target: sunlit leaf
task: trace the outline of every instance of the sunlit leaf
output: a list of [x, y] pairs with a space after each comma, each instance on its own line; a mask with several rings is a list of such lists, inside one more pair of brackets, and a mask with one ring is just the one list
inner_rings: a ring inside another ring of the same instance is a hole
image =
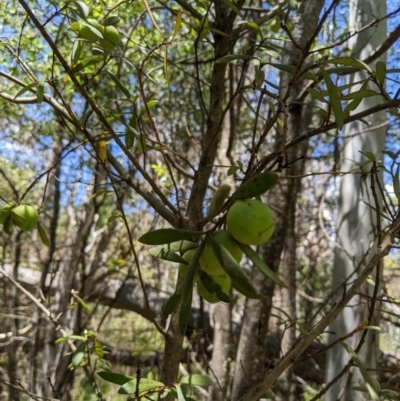
[[83, 60], [75, 66], [72, 70], [73, 73], [75, 74], [91, 66], [99, 63], [104, 62], [104, 57], [100, 56], [92, 56]]
[[180, 29], [182, 18], [182, 11], [180, 10], [178, 10], [176, 17], [175, 25], [173, 35], [172, 37], [175, 38], [178, 33]]
[[77, 11], [80, 18], [85, 19], [89, 16], [89, 9], [87, 5], [83, 2], [79, 1], [74, 2], [74, 3], [76, 6]]
[[78, 367], [81, 363], [86, 354], [86, 344], [87, 343], [83, 342], [81, 343], [80, 343], [76, 350], [74, 352], [71, 362], [73, 367]]
[[207, 387], [213, 385], [213, 381], [209, 376], [198, 374], [193, 374], [195, 375], [186, 376], [182, 377], [179, 381], [179, 383], [183, 383], [187, 384], [191, 386], [198, 386]]
[[38, 82], [34, 82], [25, 86], [14, 96], [14, 100], [24, 93], [32, 89], [38, 85]]
[[139, 395], [140, 395], [146, 392], [150, 392], [165, 387], [163, 383], [145, 378], [140, 378], [138, 385], [137, 377], [129, 381], [122, 385], [122, 387], [118, 390], [118, 394], [135, 394], [138, 389]]

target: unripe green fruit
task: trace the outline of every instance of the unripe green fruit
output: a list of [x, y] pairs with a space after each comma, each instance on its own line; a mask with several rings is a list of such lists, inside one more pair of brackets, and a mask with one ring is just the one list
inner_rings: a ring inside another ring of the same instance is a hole
[[110, 50], [114, 49], [114, 47], [118, 45], [120, 39], [119, 34], [117, 30], [114, 26], [106, 26], [108, 27], [104, 27], [104, 29], [103, 33], [104, 39], [100, 41], [101, 46], [102, 46], [106, 49]]
[[[200, 265], [202, 269], [208, 274], [212, 276], [218, 276], [225, 275], [225, 271], [219, 261], [213, 250], [211, 243], [207, 242], [202, 253], [200, 257]], [[242, 257], [242, 251], [238, 245], [232, 237], [227, 230], [220, 230], [212, 233], [212, 238], [221, 245], [225, 247], [228, 252], [232, 255], [235, 260], [239, 263]]]
[[94, 32], [86, 25], [81, 25], [79, 31], [79, 37], [87, 40], [91, 42], [97, 43], [101, 46], [106, 49], [111, 50], [119, 43], [119, 34], [116, 28], [112, 26], [105, 27], [100, 24], [95, 20], [89, 19], [86, 21], [92, 26], [98, 31], [99, 31], [103, 38], [100, 37]]
[[274, 224], [272, 212], [267, 205], [258, 200], [245, 200], [235, 202], [229, 210], [227, 216], [227, 227], [230, 234], [240, 243], [250, 245], [260, 245], [266, 242], [271, 236], [274, 230]]
[[0, 224], [4, 224], [5, 221], [8, 216], [10, 215], [12, 207], [11, 205], [6, 205], [1, 209], [0, 210]]
[[12, 209], [13, 219], [14, 224], [22, 230], [25, 231], [29, 231], [33, 229], [37, 224], [38, 218], [38, 214], [35, 208], [31, 206], [27, 205], [21, 205]]
[[[211, 294], [209, 293], [200, 279], [198, 279], [197, 282], [197, 289], [200, 296], [208, 302], [211, 303], [216, 303], [220, 302], [216, 294]], [[229, 292], [230, 287], [231, 283], [230, 279], [227, 275], [223, 277], [215, 276], [211, 277], [221, 288], [222, 292], [227, 293]]]
[[270, 26], [271, 30], [276, 33], [279, 32], [280, 28], [281, 28], [280, 24], [280, 20], [275, 18], [271, 21]]

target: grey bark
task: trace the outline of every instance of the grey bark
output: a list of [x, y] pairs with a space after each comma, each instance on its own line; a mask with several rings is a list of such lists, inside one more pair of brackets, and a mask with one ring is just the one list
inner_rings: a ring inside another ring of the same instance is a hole
[[[376, 248], [376, 222], [373, 211], [362, 202], [374, 203], [370, 189], [370, 179], [360, 175], [349, 175], [343, 177], [340, 190], [340, 201], [337, 222], [337, 240], [343, 249], [336, 248], [333, 281], [333, 290], [338, 289], [333, 302], [340, 300], [343, 294], [357, 276], [360, 270], [368, 263], [370, 251]], [[360, 165], [367, 160], [359, 151], [370, 151], [379, 159], [385, 143], [385, 128], [380, 128], [363, 134], [364, 124], [356, 121], [346, 126], [344, 135], [349, 137], [345, 143], [341, 171], [358, 170]], [[358, 294], [331, 325], [329, 340], [332, 341], [352, 331], [368, 317], [370, 299], [375, 289], [366, 283]], [[368, 2], [358, 1], [350, 2], [350, 31], [358, 30], [376, 18], [380, 18], [386, 15], [386, 0], [375, 0]], [[352, 43], [354, 58], [364, 59], [382, 44], [386, 37], [386, 22], [382, 21], [356, 36]], [[365, 394], [352, 390], [352, 386], [363, 386], [364, 382], [358, 369], [354, 369], [331, 387], [326, 396], [326, 401], [342, 400], [347, 401], [365, 400]], [[326, 383], [330, 382], [343, 368], [350, 359], [346, 350], [340, 344], [329, 351], [326, 378]], [[369, 331], [366, 341], [359, 354], [366, 367], [375, 368], [378, 356], [379, 337], [377, 331]], [[356, 112], [377, 105], [381, 99], [377, 97], [365, 98]], [[367, 119], [372, 126], [384, 123], [386, 118], [385, 112], [379, 112]], [[367, 78], [363, 70], [351, 76], [351, 83]], [[346, 341], [355, 350], [360, 340], [360, 335], [356, 335]], [[379, 58], [385, 62], [385, 54]]]
[[[247, 391], [264, 378], [269, 364], [265, 359], [267, 345], [266, 341], [274, 291], [274, 284], [257, 271], [252, 272], [252, 280], [258, 292], [266, 297], [261, 301], [247, 299], [245, 309], [236, 362], [236, 366], [232, 394], [232, 400], [240, 399]], [[259, 249], [264, 260], [274, 271], [278, 271], [288, 226], [288, 221], [293, 215], [296, 205], [295, 199], [300, 188], [299, 180], [280, 180], [280, 185], [274, 189], [268, 199], [268, 203], [275, 211], [275, 232], [270, 241]], [[322, 0], [302, 3], [293, 22], [292, 36], [301, 47], [305, 48], [316, 28], [320, 11], [324, 3]], [[283, 140], [291, 140], [306, 132], [311, 122], [311, 108], [292, 104], [289, 109], [287, 138], [277, 138], [277, 148], [282, 145]], [[289, 47], [282, 57], [282, 63], [296, 65], [301, 58], [301, 53], [289, 42]], [[287, 160], [292, 161], [307, 154], [307, 141], [289, 149], [286, 154]], [[281, 74], [280, 98], [284, 97], [287, 91], [290, 78], [287, 74]], [[297, 175], [303, 171], [304, 161], [299, 161], [292, 166], [290, 172], [282, 172], [288, 175]], [[304, 81], [297, 84], [292, 90], [288, 103], [296, 99], [304, 85]]]

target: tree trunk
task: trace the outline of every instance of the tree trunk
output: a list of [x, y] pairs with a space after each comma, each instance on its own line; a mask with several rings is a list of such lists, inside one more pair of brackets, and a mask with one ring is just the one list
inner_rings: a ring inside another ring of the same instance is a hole
[[[333, 291], [337, 290], [332, 301], [340, 299], [343, 293], [357, 276], [369, 259], [368, 253], [377, 246], [376, 219], [373, 212], [363, 201], [373, 205], [374, 201], [370, 188], [370, 175], [348, 174], [343, 177], [340, 190], [340, 201], [337, 222], [337, 241], [343, 249], [336, 248], [333, 281]], [[344, 135], [349, 137], [345, 142], [341, 171], [360, 170], [360, 165], [368, 159], [359, 151], [370, 151], [379, 159], [385, 143], [385, 127], [364, 133], [366, 126], [361, 122], [356, 121], [346, 126]], [[374, 287], [366, 283], [360, 292], [338, 317], [330, 327], [330, 342], [349, 333], [368, 318], [370, 302], [374, 292]], [[360, 1], [350, 2], [350, 19], [355, 25], [348, 28], [350, 32], [358, 30], [376, 18], [380, 18], [386, 15], [386, 0], [375, 0], [368, 2]], [[352, 386], [365, 386], [364, 381], [359, 370], [354, 368], [351, 373], [345, 375], [331, 387], [326, 396], [326, 401], [343, 400], [350, 401], [365, 400], [365, 394], [353, 390]], [[382, 21], [356, 36], [353, 41], [353, 56], [362, 60], [369, 56], [386, 38], [386, 22]], [[332, 381], [350, 360], [349, 353], [339, 344], [329, 351], [326, 375], [326, 383]], [[360, 358], [367, 368], [375, 368], [378, 355], [379, 338], [378, 331], [369, 331], [364, 344], [359, 353]], [[372, 127], [384, 123], [386, 116], [385, 111], [374, 115], [367, 119]], [[376, 105], [381, 101], [377, 96], [364, 99], [357, 112]], [[356, 349], [360, 341], [361, 335], [357, 334], [345, 341], [352, 349]], [[350, 81], [354, 82], [367, 78], [365, 71], [360, 71], [352, 76]], [[385, 62], [385, 55], [379, 59]], [[375, 325], [376, 321], [369, 323]]]
[[[257, 271], [252, 273], [252, 280], [258, 292], [266, 297], [261, 301], [250, 299], [246, 300], [243, 322], [236, 361], [236, 366], [232, 394], [232, 400], [237, 400], [264, 377], [268, 367], [266, 362], [267, 346], [266, 342], [274, 290], [274, 284]], [[281, 180], [280, 185], [274, 188], [268, 198], [268, 203], [273, 210], [280, 211], [275, 216], [275, 231], [270, 241], [260, 248], [261, 255], [268, 265], [276, 272], [279, 267], [289, 221], [296, 207], [297, 194], [300, 188], [300, 181], [296, 179]], [[316, 28], [320, 11], [324, 3], [322, 0], [302, 3], [293, 21], [293, 28], [291, 32], [298, 45], [305, 49], [308, 42]], [[311, 107], [289, 103], [295, 100], [305, 84], [305, 80], [299, 80], [288, 99], [289, 105], [287, 138], [277, 137], [277, 149], [281, 147], [283, 141], [293, 139], [305, 132], [311, 123]], [[282, 64], [288, 64], [297, 65], [303, 54], [290, 42], [288, 42], [287, 49], [282, 58]], [[293, 161], [307, 154], [307, 143], [303, 141], [300, 145], [290, 148], [285, 154], [287, 161]], [[290, 171], [285, 170], [282, 175], [297, 175], [302, 173], [304, 166], [304, 159], [292, 164]], [[289, 88], [290, 74], [282, 73], [280, 83], [280, 97], [283, 98]], [[282, 277], [285, 282], [287, 277]]]

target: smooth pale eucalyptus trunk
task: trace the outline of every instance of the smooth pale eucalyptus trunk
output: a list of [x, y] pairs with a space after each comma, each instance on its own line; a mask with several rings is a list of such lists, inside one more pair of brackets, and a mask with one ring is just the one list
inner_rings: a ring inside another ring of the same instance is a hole
[[[232, 354], [232, 306], [222, 303], [218, 303], [212, 309], [212, 322], [214, 331], [213, 340], [213, 349], [212, 358], [210, 362], [211, 374], [215, 384], [209, 388], [208, 401], [223, 401], [227, 394], [229, 382], [230, 365]], [[221, 139], [218, 158], [221, 165], [230, 165], [229, 155], [229, 145], [234, 138], [235, 128], [232, 123], [236, 116], [233, 105], [227, 115], [226, 115], [222, 131]], [[226, 176], [224, 182], [232, 187], [231, 194], [235, 189], [235, 182], [233, 176]], [[233, 93], [233, 68], [230, 67], [229, 81], [230, 83], [230, 97]]]
[[[374, 201], [370, 188], [370, 177], [366, 175], [348, 174], [343, 177], [341, 181], [339, 211], [337, 221], [337, 241], [343, 249], [336, 248], [333, 278], [333, 291], [337, 290], [332, 302], [341, 298], [342, 294], [369, 260], [368, 253], [376, 247], [376, 219], [373, 212], [363, 201], [373, 205]], [[371, 151], [379, 160], [382, 156], [381, 152], [384, 148], [386, 131], [384, 124], [386, 117], [385, 111], [374, 115], [367, 119], [371, 126], [382, 126], [374, 130], [362, 133], [368, 127], [361, 122], [355, 122], [345, 126], [345, 142], [341, 170], [346, 171], [354, 170], [359, 172], [361, 164], [368, 159], [359, 152]], [[370, 302], [375, 288], [366, 283], [359, 293], [363, 295], [355, 297], [329, 328], [331, 342], [349, 333], [368, 318]], [[386, 15], [386, 0], [374, 0], [369, 2], [359, 1], [350, 2], [350, 32], [358, 30], [376, 18], [380, 18]], [[356, 401], [366, 399], [366, 393], [352, 390], [352, 386], [365, 386], [359, 369], [353, 368], [350, 373], [345, 375], [326, 393], [325, 401]], [[381, 21], [355, 37], [352, 44], [354, 57], [362, 60], [369, 56], [386, 38], [386, 21]], [[329, 351], [326, 375], [326, 383], [330, 383], [350, 360], [349, 353], [339, 344]], [[369, 331], [364, 344], [359, 353], [362, 362], [369, 368], [375, 368], [378, 355], [379, 337], [377, 331]], [[381, 101], [380, 97], [365, 98], [356, 112], [375, 106]], [[360, 332], [346, 341], [351, 348], [355, 349], [360, 341]], [[350, 78], [351, 83], [367, 78], [365, 71], [360, 71]], [[385, 62], [385, 55], [379, 59]], [[369, 88], [376, 89], [372, 83]]]
[[[243, 322], [239, 343], [231, 400], [238, 400], [251, 388], [265, 377], [268, 367], [266, 362], [267, 348], [267, 336], [274, 292], [274, 284], [257, 271], [252, 273], [252, 280], [258, 292], [266, 297], [261, 301], [250, 299], [246, 300]], [[296, 179], [284, 179], [269, 194], [267, 202], [273, 210], [280, 211], [275, 214], [275, 231], [270, 241], [260, 248], [260, 254], [266, 262], [274, 271], [278, 271], [281, 261], [281, 255], [285, 243], [289, 225], [289, 220], [294, 219], [297, 193], [300, 189], [300, 181]], [[293, 26], [291, 33], [297, 44], [304, 48], [315, 30], [318, 22], [318, 16], [325, 1], [320, 0], [303, 2], [293, 20]], [[278, 149], [282, 145], [282, 141], [295, 138], [307, 131], [312, 119], [312, 111], [310, 107], [298, 104], [291, 104], [288, 109], [288, 127], [287, 138], [277, 137], [276, 145]], [[301, 52], [289, 41], [282, 57], [282, 63], [296, 65], [301, 58]], [[297, 146], [288, 149], [285, 155], [288, 161], [293, 161], [307, 154], [307, 143], [303, 142]], [[304, 160], [299, 160], [292, 165], [290, 171], [284, 171], [282, 175], [300, 175], [304, 168]], [[280, 83], [280, 97], [282, 98], [288, 90], [290, 75], [282, 73]], [[287, 103], [294, 101], [307, 83], [303, 80], [298, 82], [293, 89]], [[289, 274], [292, 278], [295, 267], [288, 263]], [[287, 281], [286, 277], [282, 278]]]

